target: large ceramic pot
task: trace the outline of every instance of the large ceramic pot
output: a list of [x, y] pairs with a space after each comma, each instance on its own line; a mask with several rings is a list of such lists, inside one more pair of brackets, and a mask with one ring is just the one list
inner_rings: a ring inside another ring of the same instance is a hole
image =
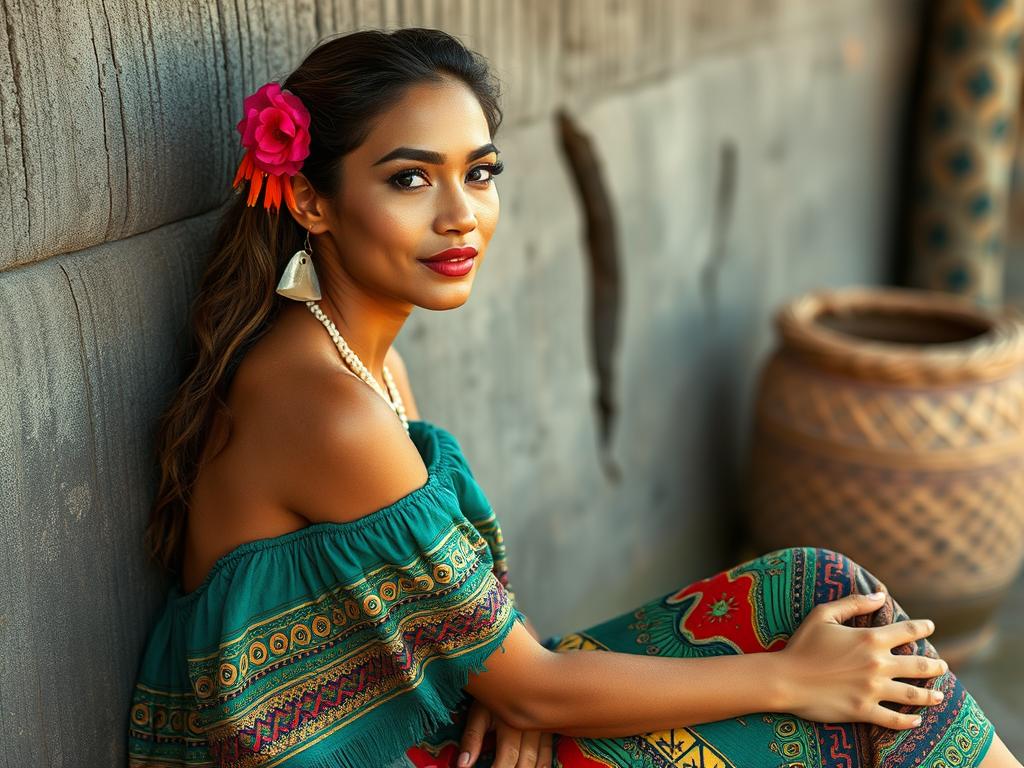
[[1017, 317], [985, 312], [947, 294], [918, 290], [860, 288], [806, 295], [785, 305], [775, 318], [780, 343], [761, 373], [756, 406], [748, 522], [753, 545], [762, 551], [793, 545], [826, 547], [845, 553], [875, 573], [912, 616], [931, 617], [936, 623], [935, 642], [951, 664], [965, 659], [994, 638], [992, 614], [1024, 561], [1024, 331]]

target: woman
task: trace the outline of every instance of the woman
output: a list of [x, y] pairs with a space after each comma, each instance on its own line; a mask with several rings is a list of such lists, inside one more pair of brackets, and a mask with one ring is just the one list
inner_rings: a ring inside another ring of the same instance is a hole
[[928, 620], [909, 621], [872, 576], [840, 554], [807, 548], [778, 551], [659, 598], [593, 628], [543, 642], [516, 604], [508, 583], [500, 526], [452, 433], [420, 418], [404, 367], [392, 343], [414, 306], [443, 311], [465, 304], [499, 218], [495, 176], [503, 169], [493, 139], [501, 118], [496, 85], [483, 60], [442, 31], [405, 28], [391, 34], [368, 30], [324, 41], [283, 84], [269, 83], [247, 99], [238, 129], [247, 150], [234, 183], [249, 185], [226, 214], [193, 308], [194, 360], [160, 425], [161, 485], [147, 535], [152, 555], [177, 577], [146, 648], [133, 698], [128, 742], [132, 765], [305, 766], [451, 765], [582, 766], [976, 765], [1018, 767], [976, 704], [925, 640], [933, 628]]

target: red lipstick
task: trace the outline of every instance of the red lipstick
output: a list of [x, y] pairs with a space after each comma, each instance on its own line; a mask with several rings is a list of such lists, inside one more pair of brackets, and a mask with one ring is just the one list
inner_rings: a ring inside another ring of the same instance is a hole
[[469, 273], [473, 266], [477, 252], [477, 248], [470, 246], [447, 249], [424, 259], [419, 260], [427, 267], [443, 275], [453, 277], [460, 277]]

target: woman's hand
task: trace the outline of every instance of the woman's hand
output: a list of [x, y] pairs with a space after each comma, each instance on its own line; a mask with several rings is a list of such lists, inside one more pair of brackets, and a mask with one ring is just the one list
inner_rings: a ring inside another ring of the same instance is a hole
[[472, 766], [478, 758], [485, 735], [493, 725], [496, 730], [496, 748], [493, 768], [550, 768], [552, 756], [552, 733], [539, 731], [520, 731], [507, 725], [493, 714], [485, 705], [474, 699], [469, 708], [460, 747], [459, 767]]
[[884, 592], [876, 596], [854, 595], [814, 606], [780, 654], [788, 704], [785, 710], [806, 719], [824, 722], [867, 722], [893, 729], [910, 729], [920, 724], [920, 716], [897, 712], [881, 705], [882, 701], [915, 706], [933, 706], [942, 700], [942, 692], [898, 681], [893, 678], [936, 678], [949, 669], [945, 661], [918, 655], [894, 655], [893, 648], [927, 637], [935, 630], [931, 620], [909, 620], [878, 627], [857, 628], [842, 625], [852, 617], [873, 612], [883, 606]]

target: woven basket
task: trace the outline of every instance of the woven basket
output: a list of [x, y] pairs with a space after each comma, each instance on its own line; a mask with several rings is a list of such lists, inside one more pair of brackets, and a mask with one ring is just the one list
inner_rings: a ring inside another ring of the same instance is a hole
[[805, 295], [782, 307], [775, 320], [781, 343], [762, 370], [756, 405], [748, 522], [753, 545], [763, 551], [788, 546], [819, 546], [843, 552], [874, 572], [911, 614], [936, 620], [935, 641], [951, 664], [966, 659], [994, 637], [990, 618], [1024, 562], [1024, 324], [1018, 315], [988, 313], [947, 294], [915, 290], [859, 288]]

